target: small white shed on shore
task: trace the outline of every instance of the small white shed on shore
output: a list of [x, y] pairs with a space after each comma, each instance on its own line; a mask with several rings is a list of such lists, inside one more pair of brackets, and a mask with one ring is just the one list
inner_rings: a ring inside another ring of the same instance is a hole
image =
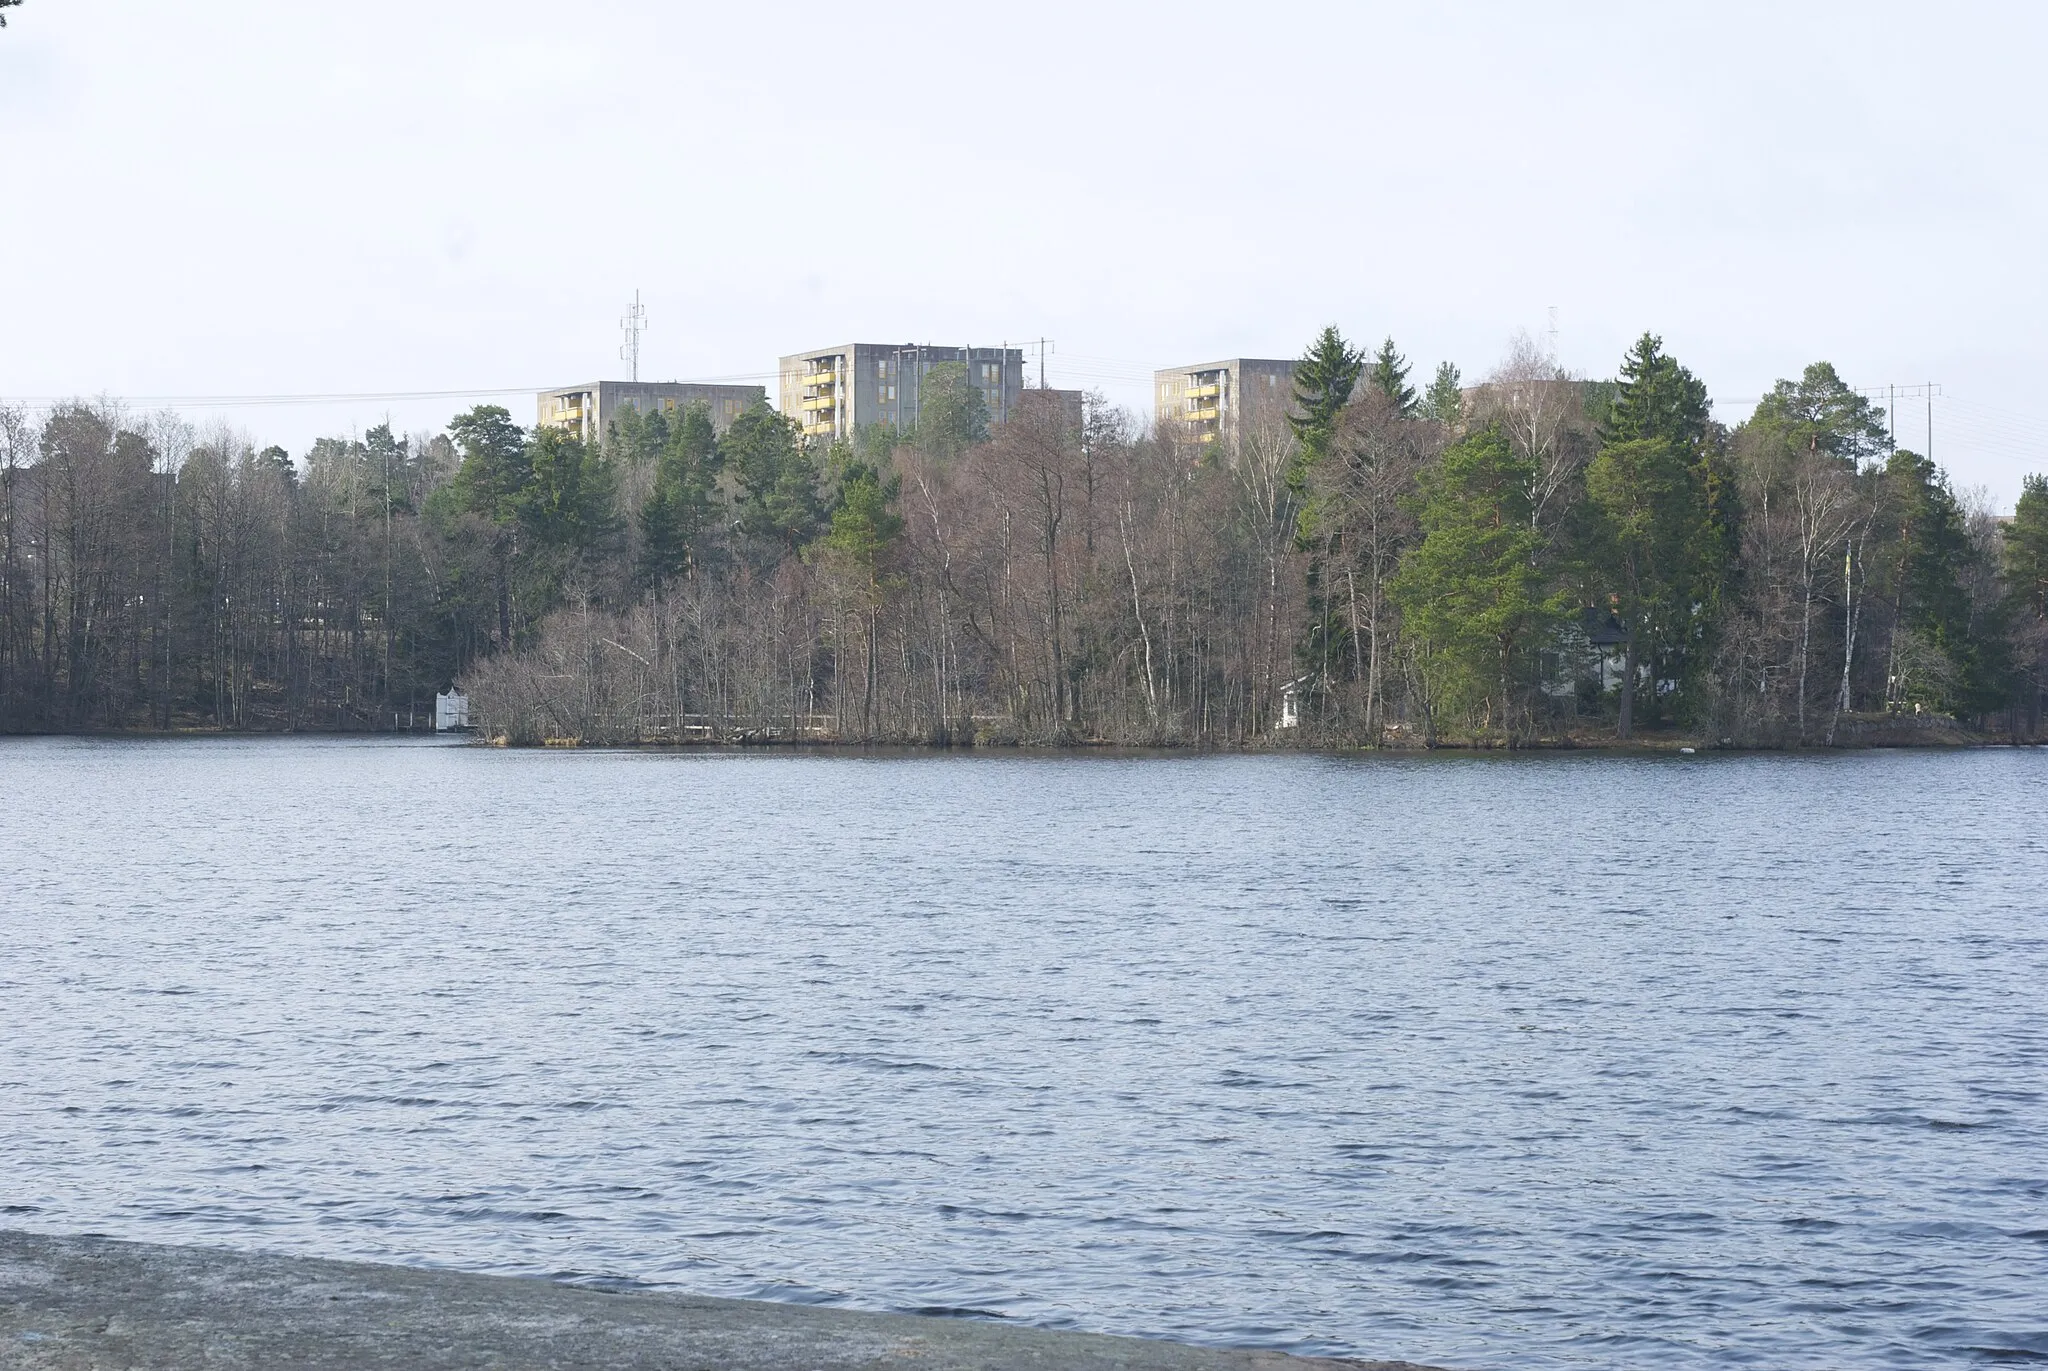
[[463, 731], [469, 728], [469, 702], [466, 695], [452, 689], [436, 695], [436, 731]]

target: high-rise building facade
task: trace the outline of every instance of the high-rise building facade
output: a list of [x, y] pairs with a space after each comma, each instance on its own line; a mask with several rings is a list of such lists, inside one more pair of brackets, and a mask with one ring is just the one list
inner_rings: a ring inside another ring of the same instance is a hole
[[665, 382], [597, 381], [537, 393], [537, 424], [570, 431], [585, 442], [601, 439], [620, 410], [630, 408], [646, 414], [657, 411], [676, 413], [699, 401], [708, 407], [715, 430], [721, 433], [748, 407], [767, 399], [764, 386]]
[[1295, 363], [1290, 360], [1235, 358], [1155, 371], [1156, 414], [1162, 428], [1171, 427], [1201, 443], [1235, 443], [1244, 426], [1260, 418], [1283, 419], [1292, 406]]
[[970, 383], [981, 392], [992, 425], [1000, 425], [1016, 408], [1023, 390], [1023, 350], [1013, 347], [947, 347], [913, 344], [849, 343], [785, 356], [780, 360], [779, 405], [783, 412], [797, 421], [807, 437], [825, 440], [847, 437], [873, 425], [888, 424], [905, 433], [916, 426], [924, 380], [935, 366], [964, 363]]

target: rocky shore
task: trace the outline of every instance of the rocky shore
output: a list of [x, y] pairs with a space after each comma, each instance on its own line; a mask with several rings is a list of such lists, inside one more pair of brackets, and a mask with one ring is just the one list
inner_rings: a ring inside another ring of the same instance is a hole
[[1429, 1371], [1409, 1363], [1320, 1359], [1018, 1327], [996, 1321], [886, 1314], [650, 1292], [614, 1293], [542, 1280], [0, 1231], [0, 1366], [28, 1371], [182, 1371], [350, 1371], [377, 1366], [419, 1371], [490, 1368], [499, 1371], [828, 1371], [896, 1367], [925, 1371], [1340, 1371]]

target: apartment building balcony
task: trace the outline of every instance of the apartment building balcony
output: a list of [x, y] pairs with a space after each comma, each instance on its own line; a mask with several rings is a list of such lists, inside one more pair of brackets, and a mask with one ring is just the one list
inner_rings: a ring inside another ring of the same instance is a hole
[[836, 403], [834, 397], [828, 395], [805, 397], [799, 403], [801, 409], [808, 411], [820, 411], [829, 412], [835, 409]]
[[1217, 397], [1221, 391], [1218, 384], [1213, 382], [1208, 384], [1189, 387], [1185, 393], [1188, 399], [1212, 399]]

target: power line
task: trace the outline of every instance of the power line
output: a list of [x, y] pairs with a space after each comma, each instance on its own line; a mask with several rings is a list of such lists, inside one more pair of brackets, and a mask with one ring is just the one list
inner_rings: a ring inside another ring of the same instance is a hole
[[[256, 394], [128, 395], [107, 397], [127, 404], [178, 407], [257, 407], [453, 399], [542, 394], [556, 388], [539, 384], [525, 386], [471, 387], [441, 390]], [[94, 397], [75, 394], [62, 396], [0, 396], [0, 404], [14, 403], [30, 409], [44, 409]], [[668, 384], [715, 384], [773, 380], [779, 373], [759, 372], [676, 380]]]

